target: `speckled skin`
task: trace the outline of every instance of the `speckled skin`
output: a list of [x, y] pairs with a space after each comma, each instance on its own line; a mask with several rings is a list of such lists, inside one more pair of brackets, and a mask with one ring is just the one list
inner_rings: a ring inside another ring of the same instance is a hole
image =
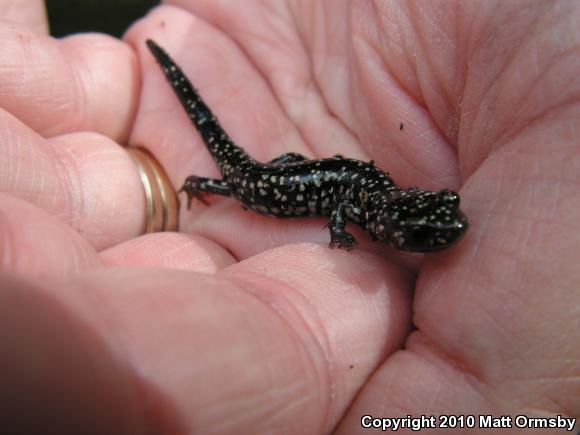
[[347, 222], [354, 222], [368, 232], [374, 240], [380, 240], [400, 250], [423, 252], [440, 250], [456, 242], [468, 228], [467, 219], [459, 209], [459, 195], [447, 189], [436, 192], [422, 190], [415, 188], [399, 189], [388, 174], [370, 163], [338, 156], [310, 161], [300, 154], [292, 153], [285, 154], [265, 164], [255, 160], [231, 140], [190, 82], [165, 51], [149, 39], [147, 45], [160, 65], [187, 113], [219, 167], [223, 176], [222, 180], [191, 176], [187, 178], [181, 190], [187, 194], [189, 203], [194, 197], [205, 203], [203, 195], [209, 193], [235, 197], [244, 207], [265, 215], [284, 217], [329, 216], [330, 245], [350, 249], [358, 243], [345, 229]]

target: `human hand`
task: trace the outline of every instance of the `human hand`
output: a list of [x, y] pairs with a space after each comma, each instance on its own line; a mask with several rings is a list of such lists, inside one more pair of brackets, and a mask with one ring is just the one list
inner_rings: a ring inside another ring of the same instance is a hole
[[[134, 26], [125, 39], [137, 50], [143, 82], [139, 93], [139, 73], [133, 52], [113, 39], [81, 35], [57, 42], [12, 29], [0, 41], [24, 54], [42, 46], [48, 66], [66, 58], [54, 72], [61, 100], [55, 105], [50, 69], [30, 69], [31, 57], [3, 54], [2, 63], [21, 59], [23, 64], [0, 69], [2, 106], [22, 122], [3, 112], [1, 202], [4, 282], [2, 295], [3, 391], [12, 392], [7, 417], [22, 409], [37, 410], [38, 421], [60, 415], [65, 429], [73, 420], [98, 432], [130, 433], [140, 431], [222, 433], [357, 433], [364, 413], [379, 417], [427, 414], [579, 414], [579, 332], [577, 316], [578, 192], [576, 163], [574, 39], [567, 32], [578, 10], [545, 9], [540, 3], [523, 11], [506, 3], [460, 6], [454, 17], [440, 7], [401, 3], [349, 3], [349, 7], [305, 2], [266, 10], [259, 2], [236, 7], [210, 2], [179, 2], [183, 10], [163, 6]], [[231, 199], [181, 212], [181, 228], [192, 235], [163, 233], [139, 237], [145, 214], [137, 171], [125, 152], [112, 141], [146, 146], [159, 158], [177, 187], [188, 174], [216, 176], [210, 158], [144, 46], [144, 38], [155, 38], [182, 65], [234, 139], [262, 161], [290, 150], [317, 157], [337, 154], [374, 159], [401, 184], [433, 188], [460, 186], [471, 228], [462, 242], [448, 251], [427, 256], [418, 271], [406, 267], [388, 248], [369, 243], [350, 253], [327, 249], [320, 221], [278, 221], [243, 212]], [[20, 88], [8, 80], [10, 71], [30, 72], [31, 77], [13, 76]], [[5, 90], [25, 88], [29, 96]], [[410, 317], [417, 329], [409, 335]]]

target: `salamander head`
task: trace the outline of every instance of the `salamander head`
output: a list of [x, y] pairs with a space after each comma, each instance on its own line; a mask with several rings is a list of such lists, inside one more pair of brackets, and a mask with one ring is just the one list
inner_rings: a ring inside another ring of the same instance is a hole
[[468, 223], [466, 218], [459, 208], [460, 199], [458, 194], [447, 189], [436, 192], [420, 190], [416, 188], [399, 190], [382, 199], [378, 207], [380, 211], [375, 218], [369, 221], [368, 227], [370, 233], [380, 240], [396, 248], [407, 251], [424, 252], [434, 251], [446, 248], [461, 238], [468, 228]]

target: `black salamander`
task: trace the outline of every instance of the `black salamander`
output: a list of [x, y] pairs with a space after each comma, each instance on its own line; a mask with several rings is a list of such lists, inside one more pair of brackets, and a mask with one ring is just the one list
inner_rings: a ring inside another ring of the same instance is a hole
[[375, 166], [373, 160], [369, 163], [340, 156], [311, 160], [298, 153], [284, 154], [264, 164], [255, 160], [231, 140], [217, 119], [181, 70], [161, 47], [149, 39], [147, 45], [161, 67], [185, 110], [223, 174], [222, 180], [191, 176], [187, 178], [181, 190], [186, 192], [189, 204], [194, 197], [205, 203], [204, 195], [209, 193], [236, 198], [246, 208], [264, 215], [282, 217], [329, 216], [330, 246], [349, 249], [357, 245], [356, 239], [345, 229], [347, 222], [353, 222], [368, 232], [373, 240], [379, 240], [401, 250], [421, 252], [440, 250], [456, 242], [468, 229], [468, 221], [459, 208], [460, 199], [457, 193], [446, 189], [435, 192], [412, 188], [404, 189], [398, 188], [388, 174]]

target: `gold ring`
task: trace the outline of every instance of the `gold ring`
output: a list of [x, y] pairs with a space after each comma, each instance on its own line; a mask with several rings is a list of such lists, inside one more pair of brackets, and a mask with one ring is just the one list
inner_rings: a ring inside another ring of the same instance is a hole
[[179, 203], [177, 195], [166, 173], [159, 163], [151, 153], [143, 148], [139, 147], [130, 147], [126, 149], [135, 162], [137, 166], [144, 189], [146, 204], [146, 210], [145, 233], [168, 231], [176, 231], [178, 227], [178, 215]]

